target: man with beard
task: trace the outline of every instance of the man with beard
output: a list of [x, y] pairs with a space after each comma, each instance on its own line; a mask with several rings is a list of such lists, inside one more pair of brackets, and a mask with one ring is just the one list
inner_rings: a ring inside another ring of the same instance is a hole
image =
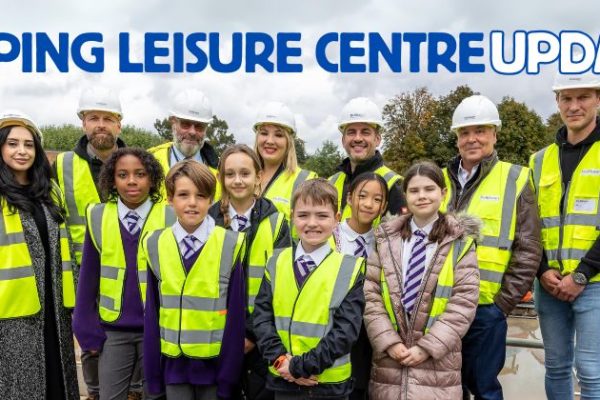
[[[172, 129], [173, 141], [152, 148], [147, 150], [154, 155], [163, 167], [165, 176], [174, 164], [185, 159], [191, 159], [207, 165], [212, 173], [216, 176], [219, 159], [213, 147], [205, 140], [208, 126], [213, 118], [212, 107], [209, 100], [201, 91], [190, 89], [178, 94], [175, 98], [174, 104], [169, 113], [169, 119]], [[220, 197], [221, 190], [218, 184], [214, 200], [217, 201]], [[163, 201], [166, 201], [166, 193], [164, 183], [161, 192], [163, 196]]]
[[[80, 98], [77, 114], [81, 120], [84, 133], [75, 146], [74, 150], [59, 154], [53, 167], [54, 176], [61, 189], [65, 199], [66, 221], [71, 237], [77, 265], [81, 263], [82, 248], [85, 235], [85, 214], [87, 206], [92, 203], [98, 203], [107, 199], [102, 199], [97, 187], [99, 173], [105, 160], [119, 147], [125, 147], [125, 143], [117, 137], [121, 131], [121, 122], [122, 116], [121, 105], [118, 95], [109, 89], [101, 87], [94, 87], [83, 91]], [[91, 352], [83, 351], [81, 357], [83, 374], [88, 390], [88, 399], [98, 399], [99, 388], [98, 379], [98, 352]]]

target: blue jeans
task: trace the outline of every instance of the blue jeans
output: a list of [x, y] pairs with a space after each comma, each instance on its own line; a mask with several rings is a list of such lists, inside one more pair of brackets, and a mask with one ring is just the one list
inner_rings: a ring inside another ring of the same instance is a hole
[[600, 399], [600, 283], [589, 284], [573, 303], [562, 301], [549, 294], [536, 279], [535, 286], [535, 303], [538, 314], [545, 350], [545, 387], [548, 400], [568, 400], [574, 398], [572, 374], [573, 361], [577, 371], [577, 375], [581, 388], [581, 399]]

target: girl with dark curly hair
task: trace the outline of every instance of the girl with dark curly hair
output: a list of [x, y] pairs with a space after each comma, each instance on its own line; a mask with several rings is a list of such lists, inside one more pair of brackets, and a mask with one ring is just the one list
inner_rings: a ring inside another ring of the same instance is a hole
[[[73, 325], [74, 333], [84, 351], [99, 352], [99, 374], [100, 398], [126, 399], [135, 364], [141, 365], [143, 351], [143, 303], [146, 292], [146, 270], [138, 268], [138, 249], [142, 238], [146, 233], [172, 225], [176, 219], [171, 207], [161, 202], [160, 189], [164, 174], [158, 161], [148, 152], [139, 148], [120, 148], [114, 152], [104, 165], [99, 175], [99, 189], [108, 201], [104, 203], [90, 205], [87, 210], [87, 229], [84, 245]], [[145, 262], [139, 265], [145, 269]]]

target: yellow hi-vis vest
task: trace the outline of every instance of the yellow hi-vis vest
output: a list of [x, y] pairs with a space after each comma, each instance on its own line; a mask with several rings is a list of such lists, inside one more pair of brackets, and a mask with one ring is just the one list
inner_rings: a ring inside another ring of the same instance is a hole
[[183, 354], [188, 357], [203, 359], [217, 357], [220, 353], [227, 312], [227, 295], [231, 274], [236, 262], [243, 254], [244, 234], [228, 230], [217, 226], [211, 233], [196, 261], [187, 274], [173, 232], [170, 228], [153, 232], [144, 239], [143, 244], [149, 266], [158, 280], [160, 304], [159, 317], [161, 353], [170, 357], [178, 357]]
[[[93, 244], [100, 256], [99, 312], [100, 317], [104, 322], [111, 323], [121, 317], [124, 283], [126, 272], [126, 260], [119, 225], [118, 206], [116, 201], [109, 202], [92, 205], [87, 209], [87, 228]], [[139, 236], [141, 239], [146, 233], [169, 226], [175, 223], [176, 217], [171, 207], [163, 204], [153, 204]], [[145, 302], [146, 288], [146, 263], [138, 263], [138, 277], [141, 299]], [[142, 255], [138, 245], [138, 261]]]
[[278, 210], [280, 212], [284, 214], [285, 218], [289, 221], [291, 221], [291, 201], [294, 192], [301, 183], [307, 180], [317, 178], [316, 173], [308, 170], [297, 168], [295, 172], [290, 174], [286, 171], [281, 172], [261, 196], [272, 201]]
[[[530, 170], [524, 167], [500, 161], [497, 161], [488, 174], [478, 185], [471, 197], [465, 211], [469, 214], [479, 217], [483, 221], [482, 233], [483, 237], [482, 241], [477, 243], [477, 255], [480, 273], [480, 291], [479, 304], [492, 304], [495, 296], [500, 290], [504, 273], [508, 267], [511, 257], [517, 217], [516, 207], [518, 198], [527, 184]], [[448, 192], [440, 208], [441, 212], [446, 212], [449, 202], [453, 197], [451, 181], [447, 169], [443, 169], [444, 175]]]
[[[157, 160], [161, 165], [163, 169], [165, 176], [167, 175], [170, 169], [170, 161], [171, 149], [173, 145], [173, 142], [169, 142], [147, 149]], [[218, 201], [221, 197], [221, 186], [217, 178], [217, 183], [214, 197], [213, 202]], [[166, 203], [167, 201], [166, 187], [165, 187], [164, 180], [161, 184], [161, 191], [162, 201]], [[217, 177], [218, 170], [214, 168], [206, 164], [205, 164], [209, 169], [214, 176]]]
[[86, 226], [85, 216], [87, 208], [89, 204], [100, 203], [100, 198], [87, 161], [72, 151], [58, 154], [56, 161], [58, 184], [64, 196], [66, 213], [66, 224], [69, 230], [76, 261], [78, 265], [80, 265]]
[[265, 268], [267, 261], [272, 255], [274, 250], [273, 246], [281, 230], [282, 226], [285, 221], [283, 214], [277, 211], [261, 221], [249, 249], [248, 260], [248, 289], [247, 287], [248, 296], [247, 309], [251, 314], [254, 309], [254, 305], [264, 274]]
[[[473, 238], [467, 237], [467, 238], [454, 241], [438, 276], [437, 284], [431, 305], [426, 326], [423, 333], [428, 333], [430, 329], [436, 321], [445, 311], [448, 301], [452, 294], [454, 283], [454, 270], [459, 261], [467, 254], [474, 242]], [[398, 332], [398, 325], [396, 316], [390, 295], [389, 287], [385, 278], [384, 270], [382, 267], [380, 277], [381, 293], [384, 305], [394, 329]]]
[[[0, 202], [2, 209], [2, 219], [0, 219], [0, 319], [8, 319], [31, 316], [37, 314], [41, 308], [34, 271], [32, 265], [32, 261], [25, 238], [19, 212], [12, 213], [3, 198]], [[73, 267], [67, 230], [64, 223], [59, 226], [60, 246], [60, 252], [62, 264], [62, 285], [63, 307], [68, 308], [73, 308], [75, 303], [75, 289], [73, 275]]]
[[[342, 214], [341, 219], [343, 221], [351, 217], [352, 210], [349, 204], [342, 205], [343, 192], [344, 188], [344, 183], [348, 175], [340, 171], [328, 178], [330, 183], [336, 187], [338, 194], [338, 208]], [[388, 190], [390, 190], [396, 182], [400, 181], [404, 178], [386, 166], [381, 166], [374, 171], [372, 171], [386, 180]], [[380, 216], [373, 223], [373, 227], [379, 226], [380, 221]]]
[[[532, 155], [529, 162], [533, 172], [532, 178], [542, 224], [541, 232], [543, 248], [548, 260], [549, 267], [559, 270], [563, 276], [574, 271], [584, 256], [597, 240], [600, 232], [600, 142], [595, 142], [587, 152], [576, 168], [567, 187], [563, 188], [559, 157], [559, 145], [553, 144]], [[600, 274], [597, 274], [590, 279], [591, 283], [600, 281]], [[561, 213], [560, 204], [564, 195], [563, 208]]]
[[[271, 284], [273, 308], [276, 329], [281, 340], [287, 351], [294, 356], [301, 355], [317, 347], [322, 338], [330, 331], [333, 325], [332, 317], [356, 281], [358, 274], [364, 271], [364, 259], [346, 255], [333, 251], [308, 275], [302, 286], [298, 288], [294, 272], [293, 248], [276, 249], [268, 262], [265, 277]], [[346, 354], [336, 360], [332, 366], [326, 369], [317, 377], [319, 383], [337, 383], [347, 381], [351, 376], [351, 367], [350, 354]], [[279, 375], [274, 366], [268, 368], [273, 375]]]

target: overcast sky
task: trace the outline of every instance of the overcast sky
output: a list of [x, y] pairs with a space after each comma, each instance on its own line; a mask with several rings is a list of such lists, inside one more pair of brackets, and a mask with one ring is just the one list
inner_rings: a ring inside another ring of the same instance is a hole
[[[213, 105], [214, 113], [227, 121], [238, 142], [253, 143], [251, 127], [258, 106], [271, 99], [286, 102], [296, 116], [299, 135], [307, 142], [307, 149], [312, 152], [327, 138], [339, 142], [336, 120], [343, 105], [356, 95], [370, 97], [381, 107], [395, 95], [424, 85], [435, 95], [444, 95], [459, 85], [466, 84], [498, 103], [506, 94], [526, 103], [545, 118], [556, 109], [552, 93], [553, 68], [545, 68], [540, 75], [501, 76], [491, 71], [487, 59], [477, 60], [486, 64], [487, 74], [419, 73], [392, 73], [385, 67], [381, 73], [349, 74], [333, 74], [326, 72], [316, 64], [314, 54], [315, 41], [327, 32], [379, 32], [385, 39], [393, 32], [447, 32], [457, 37], [460, 32], [483, 32], [487, 35], [492, 30], [502, 30], [511, 35], [514, 30], [546, 30], [558, 33], [562, 30], [580, 30], [598, 40], [600, 5], [594, 1], [444, 1], [292, 1], [166, 1], [160, 0], [87, 2], [83, 1], [39, 2], [24, 0], [3, 4], [2, 31], [20, 36], [22, 32], [68, 32], [72, 38], [83, 32], [103, 32], [106, 64], [104, 74], [84, 73], [71, 63], [70, 73], [60, 73], [51, 64], [47, 73], [21, 73], [21, 58], [11, 63], [0, 63], [0, 108], [17, 108], [29, 113], [39, 124], [80, 123], [75, 113], [81, 89], [94, 84], [102, 84], [120, 91], [125, 116], [123, 123], [151, 129], [155, 119], [166, 117], [173, 96], [182, 88], [196, 88], [206, 93]], [[118, 32], [131, 33], [133, 59], [139, 61], [143, 53], [143, 34], [147, 32], [220, 32], [224, 52], [230, 48], [231, 32], [266, 32], [274, 36], [279, 32], [302, 32], [302, 73], [290, 74], [237, 72], [229, 74], [221, 74], [206, 70], [196, 74], [119, 74], [117, 64]], [[6, 46], [0, 46], [0, 52], [6, 52]], [[403, 62], [409, 58], [403, 53]]]

